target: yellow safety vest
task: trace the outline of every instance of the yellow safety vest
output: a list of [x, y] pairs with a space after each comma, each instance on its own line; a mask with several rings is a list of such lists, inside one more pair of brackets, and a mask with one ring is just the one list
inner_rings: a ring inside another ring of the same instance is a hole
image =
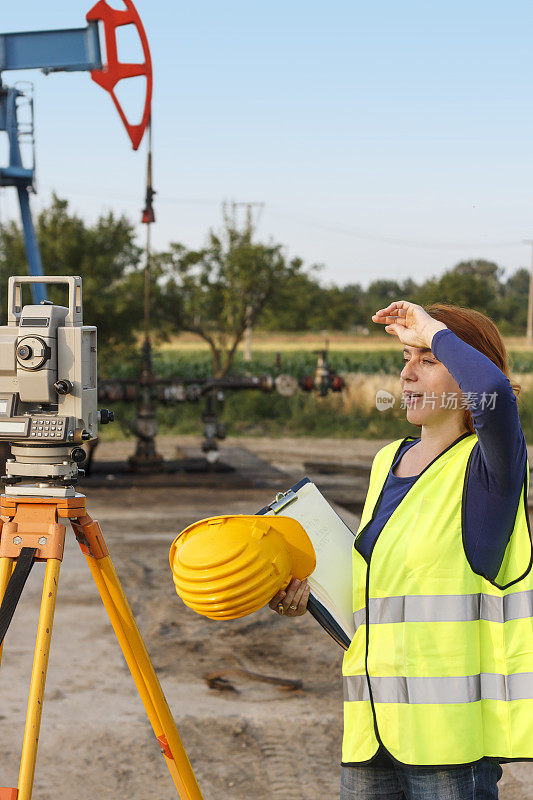
[[[532, 547], [527, 508], [529, 473], [528, 464], [513, 529], [496, 581], [475, 573], [468, 561], [463, 545], [464, 504], [472, 451], [478, 437], [465, 433], [425, 468], [390, 517], [373, 546], [369, 565], [354, 547], [353, 558], [355, 635], [343, 660], [344, 710], [343, 764], [359, 764], [371, 760], [381, 743], [396, 760], [407, 765], [456, 765], [474, 762], [486, 756], [512, 760], [533, 758], [533, 592]], [[372, 465], [369, 488], [357, 536], [376, 513], [387, 475], [404, 439], [395, 441], [379, 451]]]

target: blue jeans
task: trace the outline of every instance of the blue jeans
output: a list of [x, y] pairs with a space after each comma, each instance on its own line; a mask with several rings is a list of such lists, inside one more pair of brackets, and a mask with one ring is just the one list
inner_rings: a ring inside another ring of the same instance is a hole
[[340, 800], [497, 800], [498, 794], [497, 783], [502, 775], [502, 770], [496, 759], [486, 759], [475, 764], [456, 767], [444, 767], [440, 769], [430, 769], [422, 767], [407, 767], [391, 762], [391, 767], [367, 765], [351, 767], [342, 767], [341, 780]]

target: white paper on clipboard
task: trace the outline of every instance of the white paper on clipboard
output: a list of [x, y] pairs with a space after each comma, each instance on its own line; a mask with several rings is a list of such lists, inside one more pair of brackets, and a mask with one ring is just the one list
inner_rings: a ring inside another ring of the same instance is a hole
[[[343, 647], [347, 647], [355, 632], [352, 601], [353, 588], [352, 567], [352, 551], [354, 544], [354, 534], [319, 491], [315, 484], [306, 477], [273, 503], [259, 512], [268, 515], [288, 516], [300, 522], [307, 533], [314, 547], [317, 561], [316, 569], [308, 579], [312, 597], [325, 613], [321, 619], [317, 614], [313, 614], [323, 626]], [[330, 628], [340, 627], [344, 636]]]

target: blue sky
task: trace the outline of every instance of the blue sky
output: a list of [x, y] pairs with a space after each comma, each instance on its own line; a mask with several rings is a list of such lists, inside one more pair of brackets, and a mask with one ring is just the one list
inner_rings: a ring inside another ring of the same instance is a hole
[[[271, 0], [267, 3], [234, 0], [187, 3], [139, 0], [136, 5], [147, 30], [154, 64], [154, 176], [157, 222], [152, 232], [156, 248], [177, 240], [200, 247], [209, 228], [220, 225], [222, 200], [265, 202], [258, 224], [258, 236], [284, 243], [288, 255], [300, 255], [306, 264], [323, 263], [322, 282], [367, 284], [376, 278], [423, 279], [440, 273], [465, 257], [497, 260], [509, 272], [531, 261], [523, 239], [533, 237], [533, 134], [531, 45], [533, 6], [525, 2], [391, 2], [317, 2], [313, 0]], [[36, 71], [3, 73], [5, 83], [31, 79], [35, 86], [35, 98], [39, 196], [33, 201], [35, 211], [47, 203], [52, 189], [71, 202], [72, 208], [90, 221], [108, 208], [138, 220], [144, 199], [145, 149], [133, 153], [110, 100], [86, 73], [45, 76]], [[83, 26], [89, 6], [74, 0], [26, 0], [3, 9], [0, 32]], [[13, 190], [2, 190], [0, 213], [3, 220], [18, 213]], [[133, 44], [125, 37], [123, 56], [133, 55]]]

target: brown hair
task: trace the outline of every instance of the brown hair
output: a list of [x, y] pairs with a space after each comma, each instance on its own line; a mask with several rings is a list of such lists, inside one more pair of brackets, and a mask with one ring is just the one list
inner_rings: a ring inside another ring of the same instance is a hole
[[[458, 337], [486, 356], [510, 379], [507, 354], [505, 346], [497, 326], [489, 317], [482, 313], [473, 309], [439, 303], [434, 303], [423, 308], [433, 318], [443, 323]], [[470, 434], [475, 432], [470, 411], [465, 409], [464, 418], [464, 423]], [[520, 389], [519, 385], [510, 381], [514, 392], [518, 396]]]

